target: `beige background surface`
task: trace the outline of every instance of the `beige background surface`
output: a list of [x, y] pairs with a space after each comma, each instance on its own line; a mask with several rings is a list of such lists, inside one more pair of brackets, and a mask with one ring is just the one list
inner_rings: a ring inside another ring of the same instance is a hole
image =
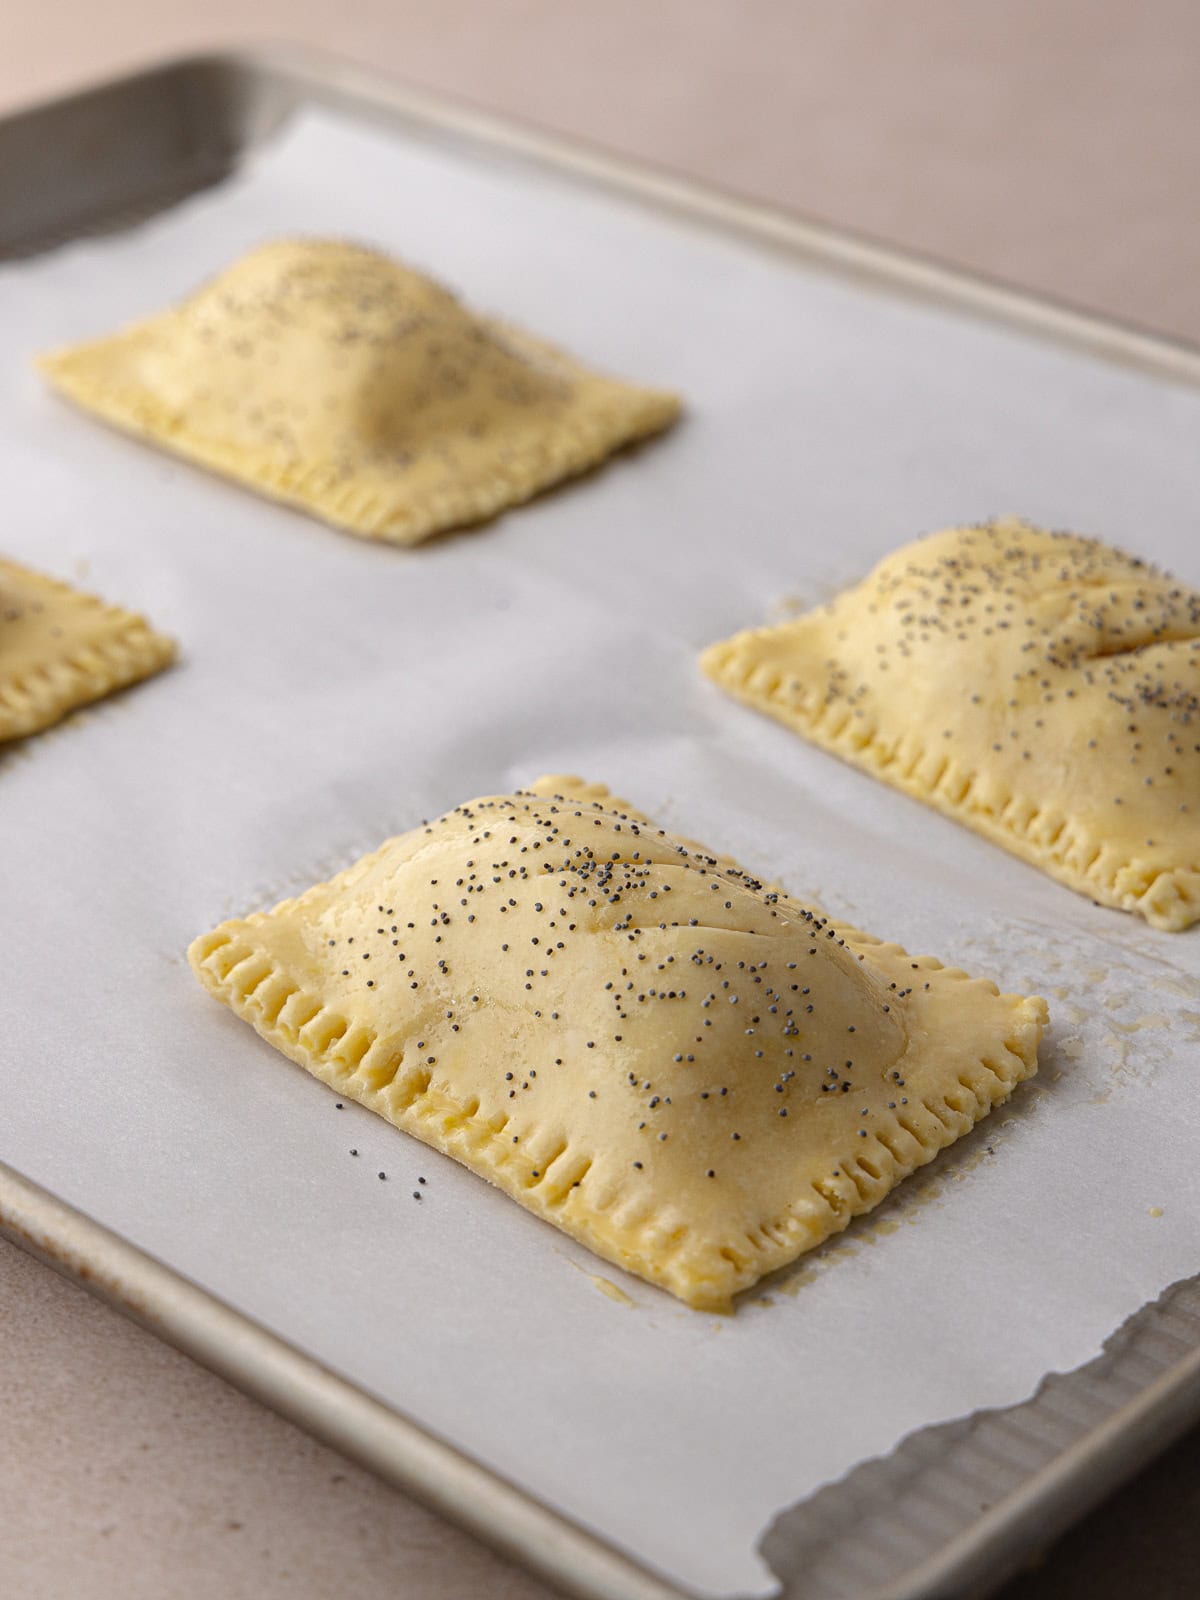
[[[228, 0], [0, 0], [0, 112], [168, 53], [258, 39], [316, 44], [411, 80], [1151, 327], [1200, 342], [1200, 217], [1193, 188], [1200, 165], [1200, 5], [1178, 0], [574, 0], [265, 0], [254, 8]], [[352, 1586], [357, 1600], [480, 1595], [532, 1600], [547, 1590], [2, 1243], [0, 1247], [0, 1594], [22, 1600], [55, 1597], [316, 1600]], [[1015, 1585], [1005, 1600], [1191, 1596], [1200, 1557], [1200, 1438], [1194, 1437], [1062, 1544], [1044, 1568]]]

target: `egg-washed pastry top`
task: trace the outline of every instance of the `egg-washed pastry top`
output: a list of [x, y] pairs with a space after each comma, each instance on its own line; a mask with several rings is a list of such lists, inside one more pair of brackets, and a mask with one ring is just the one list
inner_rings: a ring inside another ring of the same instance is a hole
[[440, 530], [482, 520], [596, 464], [619, 447], [666, 427], [678, 414], [677, 398], [600, 376], [544, 341], [472, 312], [439, 283], [373, 249], [330, 239], [287, 239], [256, 248], [178, 306], [113, 335], [44, 356], [40, 366], [56, 389], [109, 422], [363, 537], [411, 545]]
[[794, 622], [745, 632], [706, 651], [701, 665], [720, 685], [847, 760], [957, 818], [1097, 902], [1137, 912], [1156, 928], [1178, 932], [1200, 918], [1200, 594], [1147, 563], [1096, 540], [1007, 520], [942, 532], [907, 545], [883, 561], [860, 584]]
[[157, 672], [174, 658], [175, 646], [170, 639], [152, 629], [144, 618], [12, 562], [0, 558], [0, 741], [23, 737], [48, 727], [71, 711]]
[[333, 879], [267, 912], [227, 922], [194, 942], [188, 955], [200, 982], [287, 1055], [331, 1086], [464, 1164], [610, 1261], [700, 1308], [726, 1309], [736, 1293], [823, 1241], [969, 1129], [1034, 1071], [1046, 1002], [998, 993], [995, 986], [828, 921], [736, 866], [662, 830], [601, 787], [560, 777], [542, 779], [528, 791], [474, 800], [386, 844]]

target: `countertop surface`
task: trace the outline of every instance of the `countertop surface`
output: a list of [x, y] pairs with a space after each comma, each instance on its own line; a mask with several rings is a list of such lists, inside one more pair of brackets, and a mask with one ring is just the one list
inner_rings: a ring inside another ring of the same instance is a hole
[[[1004, 6], [964, 5], [961, 0], [841, 0], [558, 0], [262, 0], [253, 8], [233, 0], [58, 0], [54, 6], [7, 0], [0, 10], [0, 113], [173, 53], [261, 41], [315, 45], [407, 80], [1084, 306], [1200, 343], [1200, 215], [1191, 190], [1200, 161], [1200, 9], [1189, 0], [1009, 0]], [[550, 1594], [542, 1585], [1, 1241], [0, 1245], [0, 1593], [19, 1599], [152, 1600], [319, 1600], [352, 1583], [357, 1600], [432, 1600], [476, 1594], [519, 1600]], [[1004, 1590], [1004, 1600], [1191, 1596], [1200, 1566], [1200, 1434], [1193, 1434], [1061, 1542], [1042, 1563]]]

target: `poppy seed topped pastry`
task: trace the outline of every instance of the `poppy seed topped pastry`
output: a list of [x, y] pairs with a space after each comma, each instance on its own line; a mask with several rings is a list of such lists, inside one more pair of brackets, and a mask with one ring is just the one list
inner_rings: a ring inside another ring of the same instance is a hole
[[546, 342], [470, 311], [439, 283], [370, 248], [330, 239], [288, 239], [263, 245], [247, 254], [177, 307], [107, 337], [43, 357], [42, 370], [58, 390], [108, 422], [364, 537], [411, 545], [440, 530], [488, 518], [567, 477], [583, 472], [625, 444], [663, 429], [679, 414], [677, 398], [597, 375]]
[[42, 731], [72, 711], [156, 673], [174, 660], [174, 642], [151, 628], [144, 618], [15, 563], [0, 559], [0, 742]]
[[700, 1308], [726, 1309], [736, 1293], [830, 1237], [976, 1123], [1035, 1070], [1046, 1002], [998, 993], [995, 986], [828, 921], [736, 866], [662, 830], [601, 787], [557, 776], [518, 793], [474, 800], [386, 844], [330, 881], [262, 913], [227, 922], [193, 942], [188, 956], [200, 981], [271, 1043], [323, 1081], [481, 1175], [604, 1257]]
[[1136, 912], [1157, 928], [1179, 932], [1200, 918], [1200, 594], [1147, 563], [1095, 540], [1007, 520], [945, 531], [914, 542], [886, 558], [860, 584], [794, 622], [745, 632], [706, 651], [701, 666], [720, 685], [841, 757], [949, 814], [1098, 902]]

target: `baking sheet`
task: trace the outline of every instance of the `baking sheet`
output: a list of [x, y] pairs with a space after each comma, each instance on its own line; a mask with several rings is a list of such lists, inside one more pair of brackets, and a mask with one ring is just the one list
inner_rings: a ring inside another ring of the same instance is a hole
[[[498, 158], [487, 166], [430, 142], [401, 144], [326, 113], [308, 113], [236, 180], [129, 234], [69, 248], [0, 273], [0, 366], [10, 553], [147, 611], [185, 647], [179, 669], [0, 758], [0, 826], [12, 849], [0, 885], [5, 1159], [369, 1390], [676, 1580], [709, 1594], [773, 1587], [754, 1545], [775, 1512], [921, 1425], [1026, 1397], [1044, 1373], [1088, 1360], [1118, 1321], [1197, 1263], [1190, 1064], [1200, 1041], [1200, 944], [1092, 907], [1009, 857], [726, 701], [694, 673], [695, 652], [732, 629], [826, 594], [917, 531], [1006, 509], [1103, 534], [1196, 580], [1197, 394], [826, 274]], [[592, 1282], [621, 1276], [475, 1179], [305, 1078], [199, 993], [181, 955], [198, 930], [301, 888], [423, 816], [549, 770], [578, 770], [876, 932], [1051, 998], [1054, 1023], [1039, 1082], [869, 1220], [722, 1319], [700, 1316], [624, 1277], [625, 1306]], [[261, 238], [288, 231], [347, 233], [391, 248], [497, 310], [620, 372], [684, 391], [691, 413], [677, 433], [491, 526], [408, 553], [362, 545], [111, 435], [45, 395], [28, 362], [33, 351], [153, 310]]]

